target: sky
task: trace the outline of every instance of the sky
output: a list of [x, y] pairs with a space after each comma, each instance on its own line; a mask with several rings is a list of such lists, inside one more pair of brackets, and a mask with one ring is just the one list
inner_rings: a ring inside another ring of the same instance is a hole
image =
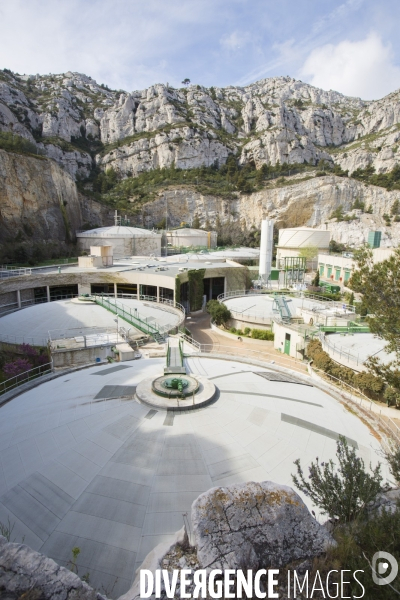
[[378, 99], [400, 87], [400, 0], [0, 0], [0, 66], [22, 74], [52, 74], [73, 71], [84, 73], [113, 89], [140, 90], [156, 83], [167, 83], [179, 88], [183, 79], [189, 78], [192, 84], [220, 87], [231, 85], [243, 86], [264, 78], [287, 75], [327, 90], [332, 89], [350, 96], [359, 96], [367, 100]]

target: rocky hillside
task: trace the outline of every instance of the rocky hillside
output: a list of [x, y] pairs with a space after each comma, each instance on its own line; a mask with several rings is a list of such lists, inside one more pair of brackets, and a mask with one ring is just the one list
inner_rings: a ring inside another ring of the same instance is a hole
[[[288, 77], [266, 79], [245, 87], [205, 88], [195, 84], [179, 90], [160, 83], [144, 90], [130, 92], [112, 90], [79, 73], [23, 76], [0, 70], [0, 147], [9, 150], [10, 137], [27, 140], [30, 155], [37, 154], [35, 179], [40, 187], [40, 170], [46, 179], [51, 163], [39, 159], [45, 157], [56, 163], [76, 181], [81, 192], [104, 203], [111, 209], [118, 208], [134, 215], [138, 224], [155, 225], [163, 219], [159, 195], [166, 193], [184, 199], [177, 210], [184, 221], [198, 216], [201, 224], [213, 223], [213, 213], [220, 215], [220, 219], [258, 227], [261, 217], [275, 217], [284, 225], [318, 225], [331, 221], [346, 242], [346, 230], [358, 230], [348, 238], [358, 240], [369, 218], [353, 212], [354, 203], [372, 207], [374, 226], [385, 226], [384, 237], [388, 244], [398, 243], [396, 212], [393, 208], [400, 186], [400, 92], [395, 92], [376, 102], [347, 97], [333, 91], [327, 92]], [[107, 210], [96, 207], [97, 224], [111, 223]], [[218, 183], [204, 185], [212, 167], [217, 167]], [[10, 211], [1, 201], [2, 218], [14, 226]], [[73, 216], [81, 223], [93, 223], [92, 217], [77, 217], [79, 210]], [[344, 213], [332, 221], [329, 217], [341, 205]], [[70, 204], [79, 195], [72, 184]], [[20, 154], [10, 162], [26, 161]], [[169, 177], [174, 167], [180, 178]], [[349, 171], [350, 178], [335, 177]], [[65, 237], [61, 227], [58, 231], [58, 239]], [[230, 156], [234, 158], [235, 168], [231, 169]], [[169, 170], [168, 178], [160, 169]]]
[[68, 254], [74, 243], [76, 230], [89, 225], [97, 225], [107, 220], [108, 214], [107, 208], [79, 194], [75, 182], [70, 175], [53, 161], [41, 156], [24, 156], [0, 150], [0, 239], [1, 257], [4, 262], [25, 262], [28, 257], [33, 257], [37, 260], [59, 256], [64, 253]]
[[352, 171], [372, 163], [378, 172], [390, 171], [400, 158], [398, 148], [400, 111], [399, 92], [395, 92], [378, 101], [370, 102], [344, 96], [334, 91], [327, 92], [288, 77], [265, 79], [245, 87], [210, 88], [194, 85], [184, 89], [174, 89], [160, 83], [144, 90], [131, 92], [110, 90], [87, 76], [77, 73], [43, 76], [20, 76], [7, 71], [0, 71], [0, 130], [14, 132], [30, 140], [73, 175], [83, 177], [88, 175], [94, 163], [103, 167], [111, 164], [121, 175], [134, 174], [158, 167], [169, 166], [174, 161], [176, 166], [184, 169], [213, 164], [216, 159], [222, 165], [230, 153], [234, 153], [242, 164], [253, 160], [258, 169], [262, 164], [317, 162], [322, 159], [340, 164], [343, 169]]

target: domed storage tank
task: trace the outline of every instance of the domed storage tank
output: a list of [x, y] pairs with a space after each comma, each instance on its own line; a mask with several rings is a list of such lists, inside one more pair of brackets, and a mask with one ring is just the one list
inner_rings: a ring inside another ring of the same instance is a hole
[[140, 228], [114, 225], [115, 226], [103, 227], [77, 233], [78, 246], [81, 252], [90, 252], [90, 247], [95, 246], [108, 245], [112, 246], [114, 257], [133, 256], [148, 256], [150, 255], [161, 256], [161, 233]]
[[213, 231], [206, 231], [184, 227], [179, 229], [171, 230], [166, 232], [167, 240], [168, 244], [174, 247], [181, 247], [202, 246], [208, 248], [215, 248], [217, 245], [217, 233]]
[[330, 231], [305, 227], [300, 227], [294, 228], [281, 229], [279, 232], [279, 239], [277, 247], [277, 261], [289, 257], [295, 257], [299, 255], [301, 249], [312, 246], [318, 248], [319, 252], [325, 252], [329, 249], [330, 235], [331, 235]]

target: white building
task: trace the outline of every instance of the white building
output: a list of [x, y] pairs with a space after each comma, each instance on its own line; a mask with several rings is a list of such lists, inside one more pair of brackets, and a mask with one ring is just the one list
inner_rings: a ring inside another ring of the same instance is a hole
[[318, 248], [319, 252], [328, 251], [330, 240], [331, 231], [315, 229], [307, 227], [300, 227], [296, 228], [281, 229], [279, 232], [279, 239], [277, 247], [277, 266], [283, 258], [298, 257], [302, 248], [313, 247]]
[[[320, 280], [327, 282], [334, 283], [343, 287], [349, 280], [353, 272], [357, 267], [357, 266], [352, 253], [347, 252], [343, 252], [342, 255], [331, 254], [327, 253], [320, 253], [318, 256], [318, 265]], [[373, 262], [376, 263], [389, 259], [394, 251], [394, 248], [377, 248], [372, 250]]]
[[82, 252], [86, 252], [89, 254], [91, 246], [102, 246], [107, 245], [112, 246], [114, 257], [133, 256], [147, 256], [152, 255], [157, 256], [161, 256], [161, 233], [140, 228], [125, 226], [113, 225], [115, 226], [103, 227], [77, 233], [78, 248]]
[[215, 248], [217, 245], [217, 233], [214, 231], [204, 231], [199, 229], [185, 228], [178, 228], [180, 229], [171, 230], [166, 232], [167, 240], [168, 244], [174, 247], [182, 247], [201, 246], [209, 248]]

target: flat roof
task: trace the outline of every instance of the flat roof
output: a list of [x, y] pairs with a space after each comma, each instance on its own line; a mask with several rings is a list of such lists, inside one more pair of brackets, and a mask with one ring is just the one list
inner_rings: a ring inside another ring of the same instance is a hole
[[[316, 388], [301, 384], [270, 380], [270, 369], [228, 360], [216, 360], [212, 356], [187, 358], [188, 371], [209, 377], [220, 390], [219, 400], [203, 409], [176, 414], [153, 410], [132, 398], [136, 384], [145, 378], [162, 374], [166, 359], [143, 359], [111, 365], [96, 366], [67, 374], [42, 384], [22, 394], [0, 408], [0, 521], [14, 524], [13, 537], [68, 567], [74, 546], [80, 548], [77, 564], [80, 573], [89, 572], [92, 587], [113, 589], [113, 597], [118, 597], [130, 588], [136, 570], [150, 551], [161, 542], [169, 542], [183, 524], [183, 513], [190, 515], [191, 503], [203, 492], [213, 487], [249, 481], [270, 481], [292, 486], [291, 474], [295, 472], [294, 461], [299, 457], [304, 468], [318, 456], [320, 461], [335, 460], [336, 440], [339, 434], [347, 436], [367, 465], [382, 461], [379, 442], [364, 424], [332, 397]], [[388, 476], [385, 465], [382, 476]]]
[[150, 236], [157, 236], [161, 237], [161, 233], [157, 231], [148, 230], [143, 228], [132, 227], [128, 226], [117, 226], [113, 225], [115, 226], [101, 227], [84, 231], [80, 231], [76, 233], [78, 238], [91, 237], [109, 237], [107, 236], [116, 237], [127, 237]]
[[[116, 273], [123, 272], [136, 271], [155, 274], [160, 273], [160, 275], [175, 278], [178, 273], [182, 272], [181, 269], [218, 268], [232, 268], [233, 265], [228, 263], [223, 260], [212, 261], [212, 265], [206, 265], [208, 254], [200, 255], [203, 258], [195, 260], [194, 256], [182, 254], [171, 257], [160, 257], [142, 257], [138, 256], [114, 258], [113, 265], [108, 267], [80, 267], [76, 265], [66, 265], [61, 267], [63, 273], [75, 273], [98, 272]], [[47, 267], [32, 269], [32, 273], [54, 273], [58, 272], [58, 266]], [[161, 268], [166, 269], [161, 271], [155, 271]]]
[[[70, 300], [63, 300], [34, 305], [1, 317], [1, 323], [2, 339], [5, 340], [5, 336], [18, 337], [18, 343], [28, 343], [36, 345], [46, 345], [49, 330], [69, 330], [90, 327], [104, 327], [116, 330], [115, 315], [104, 308], [91, 302], [85, 302], [77, 303]], [[173, 326], [179, 323], [179, 317], [177, 313], [166, 311], [162, 305], [125, 298], [117, 301], [133, 310], [137, 308], [139, 316], [147, 319], [149, 323], [157, 323], [161, 326], [169, 325]], [[118, 325], [131, 327], [121, 317]], [[51, 338], [56, 339], [55, 331]]]
[[[385, 364], [396, 359], [395, 353], [388, 353], [384, 350], [388, 342], [377, 337], [372, 333], [363, 333], [345, 334], [334, 333], [330, 334], [326, 334], [325, 339], [330, 346], [334, 346], [337, 352], [341, 352], [344, 358], [348, 356], [350, 360], [356, 360], [360, 363], [364, 363], [368, 358], [372, 356], [376, 357]], [[337, 359], [337, 355], [332, 355], [333, 358]]]

